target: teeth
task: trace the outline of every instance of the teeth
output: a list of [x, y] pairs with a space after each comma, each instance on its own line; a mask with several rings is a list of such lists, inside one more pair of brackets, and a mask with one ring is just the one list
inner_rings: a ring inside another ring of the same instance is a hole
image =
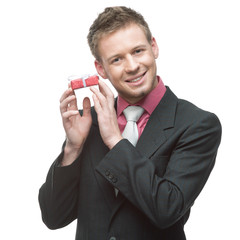
[[140, 76], [139, 78], [129, 81], [131, 82], [135, 82], [140, 80], [141, 78]]

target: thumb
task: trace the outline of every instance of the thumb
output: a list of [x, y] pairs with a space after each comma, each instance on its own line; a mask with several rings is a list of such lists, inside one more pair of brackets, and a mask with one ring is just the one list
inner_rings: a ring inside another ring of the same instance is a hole
[[83, 101], [83, 117], [91, 117], [91, 106], [90, 99], [87, 97], [85, 97]]

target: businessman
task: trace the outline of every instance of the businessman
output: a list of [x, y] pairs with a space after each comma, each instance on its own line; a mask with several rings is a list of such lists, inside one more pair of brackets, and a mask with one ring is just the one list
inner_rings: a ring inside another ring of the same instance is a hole
[[77, 218], [76, 240], [101, 240], [105, 239], [116, 240], [185, 240], [184, 225], [188, 219], [191, 207], [203, 188], [213, 168], [221, 138], [221, 125], [216, 115], [201, 109], [187, 101], [177, 98], [169, 87], [165, 86], [157, 72], [156, 63], [158, 56], [158, 45], [142, 15], [129, 8], [123, 7], [111, 7], [104, 10], [93, 23], [89, 30], [88, 41], [91, 51], [95, 58], [95, 66], [98, 73], [103, 79], [109, 79], [119, 95], [115, 99], [111, 91], [103, 80], [99, 81], [99, 90], [92, 87], [94, 107], [91, 108], [89, 99], [85, 98], [83, 102], [83, 111], [78, 111], [76, 100], [73, 90], [69, 87], [63, 94], [60, 100], [60, 108], [63, 124], [66, 134], [66, 138], [60, 154], [51, 166], [46, 179], [39, 192], [39, 201], [44, 223], [52, 230], [66, 226]]

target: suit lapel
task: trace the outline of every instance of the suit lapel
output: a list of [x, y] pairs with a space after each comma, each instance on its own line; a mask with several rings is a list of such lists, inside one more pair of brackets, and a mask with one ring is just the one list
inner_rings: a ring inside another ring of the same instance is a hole
[[149, 157], [168, 139], [165, 135], [165, 130], [174, 127], [175, 116], [178, 98], [173, 94], [171, 90], [167, 87], [167, 90], [165, 94], [156, 108], [151, 115], [145, 128], [138, 142], [136, 147], [144, 156]]

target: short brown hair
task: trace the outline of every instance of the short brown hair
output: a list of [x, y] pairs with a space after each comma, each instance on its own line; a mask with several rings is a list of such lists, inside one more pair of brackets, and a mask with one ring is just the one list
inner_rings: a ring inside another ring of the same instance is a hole
[[152, 39], [152, 35], [147, 23], [141, 14], [130, 8], [129, 8], [122, 6], [118, 6], [116, 7], [108, 7], [101, 13], [98, 16], [91, 26], [89, 30], [89, 33], [87, 37], [89, 46], [92, 53], [95, 58], [99, 61], [101, 61], [98, 51], [98, 43], [101, 37], [110, 33], [112, 33], [130, 24], [130, 23], [134, 23], [141, 27], [145, 33], [146, 37], [149, 42], [150, 43]]

